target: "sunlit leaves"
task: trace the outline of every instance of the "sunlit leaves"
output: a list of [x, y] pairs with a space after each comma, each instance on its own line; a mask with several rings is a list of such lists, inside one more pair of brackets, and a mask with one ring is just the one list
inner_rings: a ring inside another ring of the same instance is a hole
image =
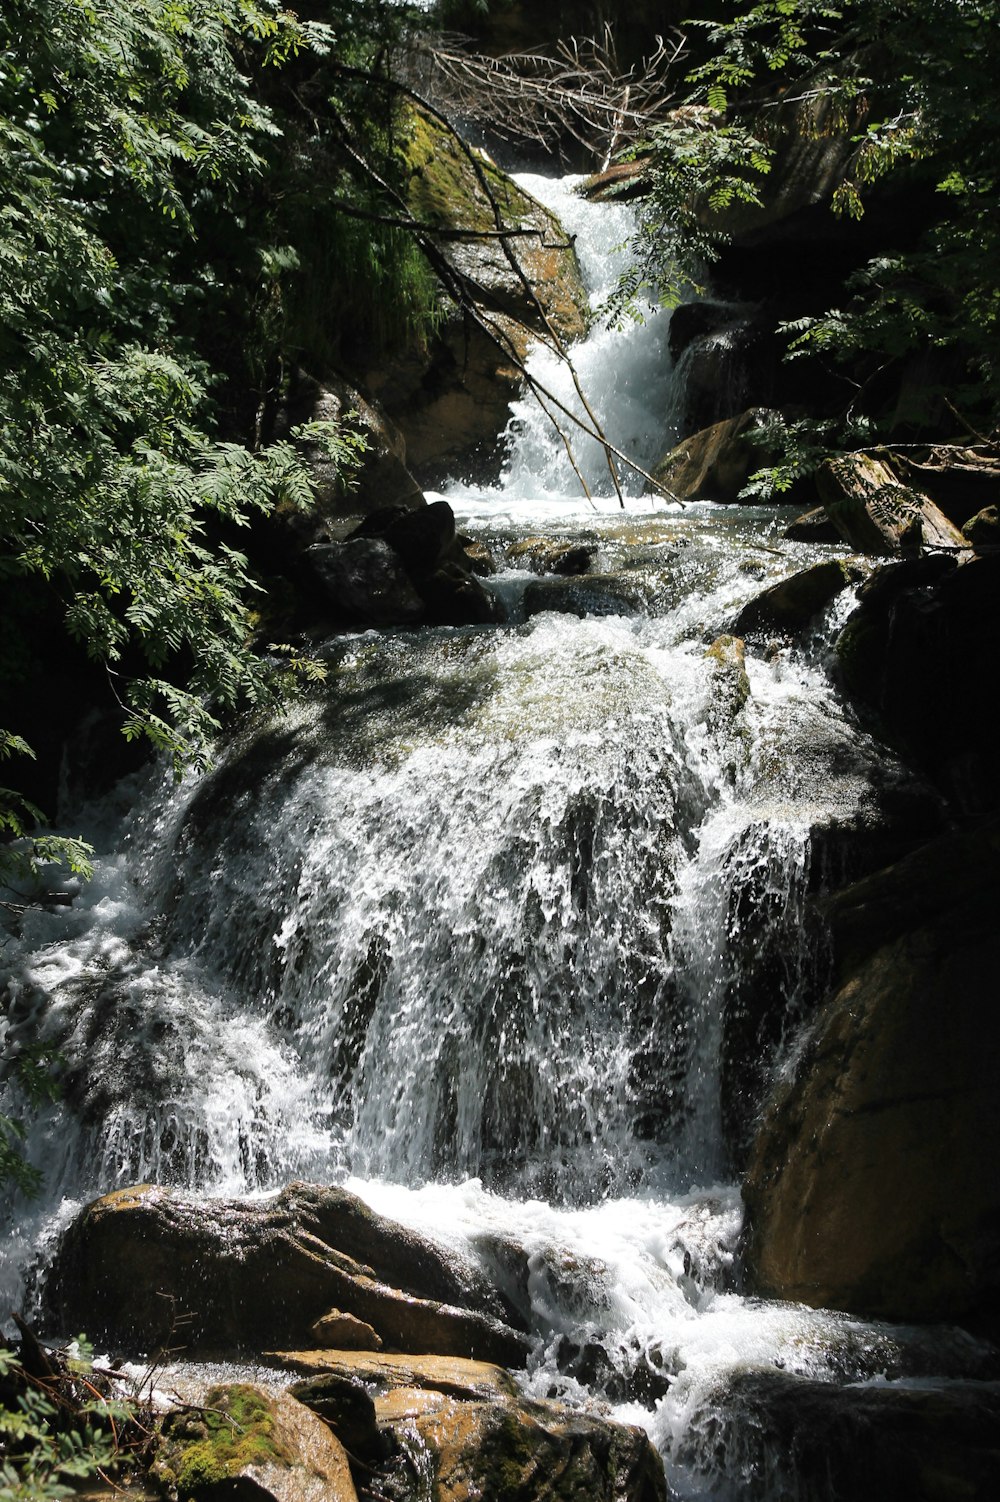
[[847, 219], [863, 218], [872, 195], [891, 180], [940, 197], [916, 244], [913, 230], [900, 226], [912, 248], [871, 261], [845, 289], [839, 307], [786, 327], [794, 357], [812, 354], [849, 368], [852, 411], [879, 391], [891, 390], [891, 373], [918, 355], [946, 353], [956, 395], [985, 433], [1000, 423], [1000, 370], [995, 355], [1000, 332], [1000, 99], [995, 84], [1000, 61], [1000, 0], [840, 0], [763, 0], [739, 5], [727, 20], [703, 23], [714, 55], [691, 76], [696, 91], [653, 145], [652, 187], [629, 286], [658, 285], [670, 299], [718, 251], [719, 241], [702, 220], [701, 207], [722, 215], [740, 202], [751, 203], [764, 163], [756, 152], [773, 148], [790, 126], [800, 135], [837, 133], [850, 139], [850, 163], [832, 195], [832, 211]]
[[[191, 251], [204, 225], [227, 247], [240, 245], [242, 202], [280, 128], [251, 75], [251, 66], [278, 65], [303, 50], [331, 44], [327, 28], [301, 24], [272, 0], [53, 0], [7, 0], [0, 14], [0, 414], [0, 579], [44, 582], [46, 609], [60, 610], [67, 633], [110, 670], [129, 736], [144, 736], [180, 764], [204, 758], [223, 709], [260, 702], [284, 691], [291, 669], [255, 651], [249, 603], [255, 588], [244, 556], [221, 533], [277, 506], [305, 508], [313, 497], [296, 439], [252, 452], [239, 443], [219, 443], [213, 428], [213, 378], [198, 350], [196, 309], [211, 300], [222, 320], [223, 281], [209, 257]], [[336, 428], [307, 435], [312, 446], [323, 437], [347, 484], [361, 441]], [[21, 837], [39, 812], [13, 792], [0, 795], [0, 832]], [[8, 621], [0, 673], [12, 698], [30, 654]], [[272, 281], [294, 270], [295, 252], [285, 244], [246, 253]], [[13, 732], [0, 745], [0, 755], [27, 749]], [[64, 842], [62, 858], [79, 865], [83, 855]]]

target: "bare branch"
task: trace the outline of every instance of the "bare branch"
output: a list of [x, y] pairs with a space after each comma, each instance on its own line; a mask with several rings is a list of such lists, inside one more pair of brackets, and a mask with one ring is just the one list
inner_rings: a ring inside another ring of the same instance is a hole
[[550, 151], [562, 151], [569, 140], [584, 148], [605, 169], [616, 154], [641, 142], [674, 100], [673, 74], [685, 55], [685, 38], [678, 34], [667, 40], [657, 35], [653, 53], [626, 70], [619, 64], [612, 27], [606, 25], [602, 37], [560, 40], [551, 51], [535, 50], [492, 56], [476, 52], [463, 37], [445, 35], [415, 39], [403, 59], [404, 67], [421, 94], [450, 116], [506, 139], [530, 140]]

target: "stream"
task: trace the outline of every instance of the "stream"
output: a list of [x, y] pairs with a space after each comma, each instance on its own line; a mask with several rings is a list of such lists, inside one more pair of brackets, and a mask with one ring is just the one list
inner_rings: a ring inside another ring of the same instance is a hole
[[[36, 1116], [26, 1149], [46, 1178], [42, 1201], [17, 1205], [0, 1278], [4, 1309], [32, 1300], [38, 1264], [82, 1203], [109, 1188], [151, 1180], [215, 1195], [264, 1195], [296, 1178], [344, 1184], [380, 1211], [483, 1263], [501, 1286], [524, 1263], [533, 1348], [524, 1387], [642, 1424], [663, 1453], [674, 1498], [786, 1496], [754, 1471], [725, 1397], [734, 1375], [767, 1370], [833, 1383], [921, 1382], [973, 1373], [982, 1351], [960, 1331], [921, 1332], [743, 1296], [739, 1282], [740, 1168], [755, 1113], [771, 1080], [790, 1068], [826, 981], [826, 954], [808, 899], [831, 878], [851, 835], [880, 827], [908, 788], [908, 774], [854, 723], [830, 678], [830, 644], [852, 601], [842, 595], [805, 641], [747, 643], [747, 692], [707, 649], [759, 590], [838, 550], [781, 540], [789, 508], [681, 506], [641, 496], [641, 481], [625, 474], [626, 508], [619, 507], [598, 445], [579, 449], [593, 499], [581, 496], [559, 441], [527, 399], [513, 410], [507, 471], [495, 490], [446, 486], [461, 532], [487, 545], [501, 566], [491, 581], [511, 612], [508, 626], [359, 632], [326, 642], [327, 690], [274, 722], [249, 724], [223, 751], [214, 772], [175, 784], [147, 772], [73, 820], [101, 850], [95, 878], [66, 909], [29, 912], [0, 955], [9, 991], [6, 1045], [40, 1037], [66, 1059], [65, 1097]], [[614, 443], [648, 466], [679, 416], [666, 347], [667, 315], [649, 310], [645, 322], [593, 334], [576, 360], [581, 381]], [[521, 178], [573, 231], [596, 304], [607, 289], [630, 210], [583, 204], [564, 185]], [[525, 565], [525, 538], [589, 547], [591, 572], [574, 580], [541, 577]], [[544, 352], [535, 356], [548, 386], [566, 380]]]

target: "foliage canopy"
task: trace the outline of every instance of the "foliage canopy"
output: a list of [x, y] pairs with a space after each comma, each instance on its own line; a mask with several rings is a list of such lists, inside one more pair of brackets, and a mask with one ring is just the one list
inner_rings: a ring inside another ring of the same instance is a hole
[[[626, 297], [646, 281], [670, 302], [685, 284], [696, 283], [723, 242], [724, 214], [733, 203], [759, 204], [791, 113], [799, 106], [797, 129], [809, 130], [810, 107], [821, 101], [821, 130], [850, 138], [850, 161], [831, 202], [835, 214], [860, 218], [874, 194], [905, 171], [914, 188], [926, 187], [933, 208], [916, 246], [893, 246], [856, 269], [836, 307], [786, 326], [793, 355], [811, 354], [849, 364], [862, 393], [871, 374], [901, 367], [916, 354], [931, 352], [951, 373], [951, 396], [971, 422], [970, 431], [993, 431], [1000, 420], [1000, 376], [994, 356], [1000, 329], [1000, 223], [995, 212], [1000, 186], [1000, 109], [995, 84], [1000, 58], [1000, 4], [992, 0], [767, 0], [737, 6], [730, 20], [700, 22], [710, 55], [690, 76], [690, 101], [652, 133], [653, 183]], [[864, 400], [852, 402], [852, 417], [864, 414]]]
[[[328, 54], [336, 39], [330, 26], [299, 20], [270, 0], [10, 0], [0, 15], [0, 293], [0, 585], [4, 592], [5, 628], [0, 653], [4, 757], [32, 754], [17, 728], [18, 701], [30, 695], [39, 666], [39, 642], [57, 612], [69, 636], [105, 669], [129, 738], [146, 737], [180, 763], [203, 758], [221, 710], [275, 696], [275, 666], [252, 649], [248, 598], [255, 586], [237, 535], [254, 514], [311, 504], [312, 490], [294, 441], [263, 443], [259, 423], [249, 443], [232, 423], [225, 380], [233, 375], [231, 321], [246, 353], [245, 385], [272, 357], [283, 331], [268, 318], [296, 254], [276, 241], [282, 226], [256, 207], [261, 185], [289, 133], [266, 96], [270, 74]], [[15, 792], [0, 793], [0, 827], [9, 836], [22, 834], [39, 812]], [[348, 431], [328, 427], [307, 436], [323, 440], [347, 477], [361, 442]]]

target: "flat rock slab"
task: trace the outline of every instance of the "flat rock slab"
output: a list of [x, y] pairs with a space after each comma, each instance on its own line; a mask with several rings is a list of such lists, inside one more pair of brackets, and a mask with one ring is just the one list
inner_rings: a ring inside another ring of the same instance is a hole
[[511, 1396], [518, 1390], [509, 1373], [501, 1367], [484, 1361], [432, 1355], [392, 1355], [381, 1352], [308, 1350], [266, 1352], [266, 1359], [281, 1367], [307, 1375], [331, 1374], [356, 1380], [378, 1390], [387, 1392], [397, 1388], [428, 1389], [461, 1398], [478, 1399], [491, 1397], [504, 1398]]

